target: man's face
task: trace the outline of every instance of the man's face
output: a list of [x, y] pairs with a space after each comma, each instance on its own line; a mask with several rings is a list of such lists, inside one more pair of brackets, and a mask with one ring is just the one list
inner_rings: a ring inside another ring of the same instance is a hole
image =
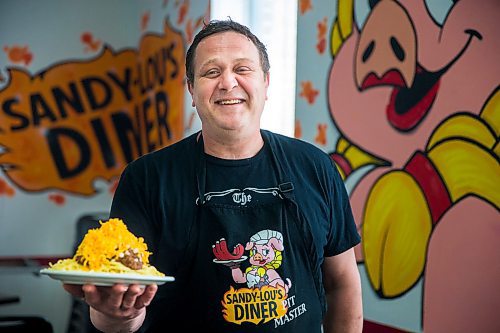
[[217, 133], [221, 131], [234, 131], [241, 132], [260, 128], [260, 119], [267, 96], [267, 91], [269, 83], [269, 75], [263, 73], [257, 48], [250, 40], [243, 35], [233, 32], [225, 32], [212, 35], [202, 40], [198, 45], [194, 59], [194, 81], [188, 86], [195, 106], [202, 121], [202, 130]]

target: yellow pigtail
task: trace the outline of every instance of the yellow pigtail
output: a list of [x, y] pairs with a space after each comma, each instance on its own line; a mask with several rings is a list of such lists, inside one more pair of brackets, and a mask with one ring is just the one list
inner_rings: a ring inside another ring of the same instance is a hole
[[354, 21], [353, 14], [353, 6], [354, 8], [353, 0], [343, 0], [341, 1], [337, 1], [337, 16], [335, 21], [332, 27], [330, 44], [332, 56], [335, 56], [345, 40], [349, 37], [352, 32], [352, 25]]
[[487, 102], [484, 107], [481, 113], [481, 118], [489, 125], [493, 132], [496, 139], [496, 143], [491, 149], [493, 153], [497, 158], [500, 157], [500, 146], [499, 142], [500, 132], [500, 88], [498, 88], [492, 95]]
[[453, 203], [468, 195], [475, 195], [488, 201], [499, 209], [500, 205], [500, 166], [499, 161], [500, 105], [500, 90], [497, 89], [486, 102], [480, 116], [469, 114], [459, 114], [447, 120], [434, 132], [428, 145], [428, 155], [441, 174]]
[[428, 154], [430, 159], [439, 171], [443, 178], [449, 193], [451, 200], [455, 202], [468, 195], [475, 195], [488, 201], [498, 208], [500, 208], [500, 166], [498, 161], [492, 153], [476, 143], [459, 140], [448, 140], [434, 147]]
[[409, 174], [403, 171], [392, 171], [381, 177], [374, 185], [369, 196], [364, 213], [362, 234], [365, 264], [373, 288], [385, 297], [396, 297], [409, 289], [420, 277], [424, 269], [427, 242], [432, 229], [431, 215], [424, 195], [417, 183]]
[[269, 263], [265, 265], [268, 269], [276, 269], [280, 267], [282, 263], [282, 252], [277, 250], [275, 250], [275, 259]]
[[478, 116], [463, 113], [465, 114], [457, 114], [440, 125], [438, 129], [432, 135], [427, 146], [427, 150], [430, 150], [440, 142], [445, 140], [449, 140], [452, 138], [462, 139], [474, 141], [487, 149], [492, 149], [495, 145], [497, 141], [491, 127], [490, 127]]
[[412, 157], [403, 170], [392, 171], [382, 176], [374, 185], [368, 197], [364, 212], [362, 236], [365, 262], [369, 278], [374, 288], [385, 297], [395, 297], [407, 291], [417, 282], [425, 267], [426, 251], [433, 224], [437, 223], [448, 208], [470, 194], [482, 198], [500, 210], [500, 172], [499, 153], [500, 111], [500, 97], [498, 89], [487, 102], [480, 115], [459, 113], [443, 122], [433, 133], [429, 140], [426, 153], [418, 152]]
[[337, 142], [335, 151], [332, 155], [332, 159], [336, 162], [337, 169], [338, 169], [343, 179], [347, 178], [350, 173], [364, 166], [369, 165], [382, 166], [390, 164], [365, 152], [342, 137], [341, 136]]

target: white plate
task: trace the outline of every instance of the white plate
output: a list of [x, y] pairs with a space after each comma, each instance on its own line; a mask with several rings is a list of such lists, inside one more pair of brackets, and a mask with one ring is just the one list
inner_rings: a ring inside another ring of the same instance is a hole
[[226, 264], [236, 263], [244, 261], [247, 259], [247, 256], [242, 256], [241, 258], [232, 260], [223, 260], [213, 259], [214, 264], [215, 263]]
[[139, 284], [143, 286], [153, 284], [161, 285], [167, 282], [171, 282], [175, 280], [175, 278], [171, 276], [151, 276], [135, 274], [102, 273], [78, 271], [57, 271], [48, 268], [40, 270], [40, 274], [47, 275], [54, 279], [59, 280], [67, 284], [92, 284], [98, 286], [111, 286], [114, 284], [119, 283], [128, 285], [131, 284]]

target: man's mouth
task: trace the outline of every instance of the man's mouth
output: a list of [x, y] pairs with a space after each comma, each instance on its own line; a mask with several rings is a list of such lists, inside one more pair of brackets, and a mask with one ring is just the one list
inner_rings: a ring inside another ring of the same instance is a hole
[[240, 104], [244, 102], [244, 100], [240, 99], [225, 99], [223, 100], [218, 100], [214, 103], [221, 105], [231, 105]]

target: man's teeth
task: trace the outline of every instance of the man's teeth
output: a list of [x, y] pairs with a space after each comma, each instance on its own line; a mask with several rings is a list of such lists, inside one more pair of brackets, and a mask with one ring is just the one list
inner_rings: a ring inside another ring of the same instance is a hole
[[233, 99], [231, 100], [222, 100], [218, 102], [219, 104], [224, 105], [238, 104], [242, 102], [241, 100], [237, 99]]

